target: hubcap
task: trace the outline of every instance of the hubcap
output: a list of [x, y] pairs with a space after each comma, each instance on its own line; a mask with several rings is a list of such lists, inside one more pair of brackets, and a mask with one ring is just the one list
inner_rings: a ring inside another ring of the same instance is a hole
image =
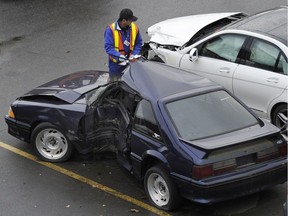
[[164, 206], [168, 204], [169, 200], [169, 189], [167, 185], [165, 180], [158, 174], [156, 173], [152, 173], [148, 178], [147, 182], [147, 186], [148, 192], [152, 200], [156, 205], [160, 206]]
[[65, 155], [68, 149], [68, 143], [65, 137], [62, 133], [57, 130], [53, 129], [45, 129], [38, 134], [36, 138], [36, 147], [39, 153], [44, 157], [51, 160], [55, 160], [59, 159]]

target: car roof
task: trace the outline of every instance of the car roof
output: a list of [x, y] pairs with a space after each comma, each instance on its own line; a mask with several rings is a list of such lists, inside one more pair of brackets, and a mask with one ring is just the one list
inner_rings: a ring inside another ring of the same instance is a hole
[[128, 68], [127, 68], [122, 77], [122, 80], [132, 88], [139, 92], [142, 96], [148, 99], [156, 101], [172, 95], [182, 93], [186, 91], [194, 90], [196, 92], [202, 91], [208, 87], [215, 87], [219, 88], [219, 85], [205, 78], [189, 72], [160, 63], [146, 60], [139, 60], [136, 62], [132, 62]]
[[[156, 100], [156, 101], [165, 97], [191, 90], [198, 92], [204, 88], [213, 86], [219, 88], [219, 85], [203, 77], [190, 73], [186, 71], [159, 63], [142, 59], [135, 62], [131, 62], [126, 69], [120, 82], [124, 81], [128, 85], [143, 96], [151, 100]], [[73, 103], [80, 97], [87, 92], [100, 86], [107, 85], [108, 76], [108, 72], [102, 71], [80, 71], [60, 77], [33, 89], [21, 97], [55, 97], [69, 103]], [[83, 80], [88, 83], [84, 85]]]
[[227, 29], [233, 29], [246, 30], [263, 34], [274, 38], [287, 45], [287, 10], [288, 6], [282, 6], [280, 7], [261, 12], [247, 17], [243, 19], [228, 26]]

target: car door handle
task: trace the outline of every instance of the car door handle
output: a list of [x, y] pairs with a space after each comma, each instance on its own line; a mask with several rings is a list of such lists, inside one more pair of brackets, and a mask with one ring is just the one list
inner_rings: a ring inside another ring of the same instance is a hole
[[154, 134], [153, 132], [152, 137], [158, 140], [162, 139], [161, 138], [161, 136], [159, 134], [155, 133]]
[[272, 83], [278, 83], [279, 82], [279, 78], [275, 77], [269, 77], [271, 78], [267, 78], [266, 81]]
[[228, 68], [220, 68], [219, 72], [222, 73], [230, 73], [230, 69]]

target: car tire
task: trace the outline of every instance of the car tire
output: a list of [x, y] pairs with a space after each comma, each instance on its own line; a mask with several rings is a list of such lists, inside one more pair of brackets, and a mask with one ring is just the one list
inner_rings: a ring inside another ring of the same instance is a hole
[[149, 200], [152, 204], [158, 208], [166, 211], [170, 211], [175, 210], [179, 207], [180, 203], [180, 197], [176, 186], [167, 172], [163, 166], [161, 166], [157, 165], [150, 168], [146, 173], [144, 179], [144, 186], [146, 194]]
[[32, 143], [35, 150], [37, 154], [43, 161], [54, 162], [62, 162], [67, 160], [71, 155], [73, 151], [73, 147], [69, 140], [68, 139], [60, 129], [59, 129], [55, 126], [49, 123], [41, 123], [33, 130], [31, 138]]
[[287, 132], [287, 112], [288, 114], [287, 105], [285, 104], [281, 104], [283, 105], [278, 106], [273, 113], [272, 118], [272, 123], [277, 126], [277, 127], [281, 129], [282, 132]]

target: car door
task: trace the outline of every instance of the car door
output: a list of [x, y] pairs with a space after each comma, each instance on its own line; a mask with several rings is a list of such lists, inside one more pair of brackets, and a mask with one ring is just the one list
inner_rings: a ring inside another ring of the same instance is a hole
[[269, 117], [267, 113], [268, 107], [271, 102], [282, 94], [287, 85], [287, 59], [278, 47], [271, 43], [261, 39], [253, 38], [245, 57], [245, 63], [238, 66], [235, 71], [233, 78], [233, 93], [256, 112], [260, 116], [265, 118]]
[[150, 152], [150, 154], [160, 154], [154, 152], [159, 152], [159, 149], [162, 148], [162, 155], [167, 152], [167, 148], [163, 148], [164, 144], [160, 130], [158, 126], [156, 118], [151, 104], [148, 100], [143, 99], [139, 102], [135, 111], [133, 123], [132, 135], [131, 140], [131, 156], [133, 161], [133, 173], [137, 176], [141, 177], [141, 169], [140, 164], [143, 157], [147, 156], [147, 152]]
[[197, 60], [192, 62], [189, 53], [186, 53], [182, 58], [180, 62], [180, 68], [191, 71], [200, 75], [206, 77], [215, 82], [223, 86], [232, 92], [233, 91], [232, 84], [232, 78], [235, 71], [238, 66], [236, 62], [239, 53], [247, 37], [243, 35], [231, 34], [222, 34], [208, 39], [197, 46], [199, 54]]
[[[117, 156], [125, 158], [127, 152], [130, 144], [129, 142], [131, 134], [131, 121], [133, 110], [135, 93], [122, 83], [114, 82], [110, 84], [99, 88], [94, 91], [88, 93], [85, 97], [88, 102], [87, 103], [86, 113], [81, 122], [84, 127], [83, 135], [88, 145], [97, 147], [115, 145], [117, 152]], [[125, 162], [127, 161], [123, 160], [121, 161]]]

